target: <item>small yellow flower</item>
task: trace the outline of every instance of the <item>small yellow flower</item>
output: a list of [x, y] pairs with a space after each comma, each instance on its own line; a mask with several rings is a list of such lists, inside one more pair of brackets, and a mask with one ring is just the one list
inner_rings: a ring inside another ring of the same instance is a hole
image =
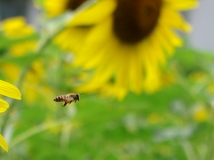
[[[0, 81], [0, 95], [6, 96], [12, 98], [20, 100], [21, 98], [21, 94], [18, 88], [9, 83], [5, 82], [1, 80]], [[2, 99], [0, 99], [0, 112], [5, 112], [9, 106], [9, 104], [5, 101]], [[0, 135], [0, 145], [4, 150], [8, 152], [8, 147], [6, 142], [1, 134]]]
[[193, 112], [193, 118], [196, 120], [194, 121], [201, 122], [207, 121], [209, 114], [208, 115], [208, 110], [203, 106], [198, 106], [200, 107], [196, 107]]
[[[15, 40], [13, 39], [19, 40], [15, 43], [14, 41], [11, 46], [7, 49], [9, 49], [9, 53], [10, 53], [14, 56], [21, 56], [25, 54], [30, 51], [31, 51], [35, 48], [36, 42], [35, 38], [28, 39], [26, 38], [35, 36], [35, 32], [34, 28], [27, 24], [26, 25], [26, 21], [24, 17], [14, 17], [6, 19], [4, 21], [0, 22], [1, 26], [1, 31], [4, 36], [9, 40]], [[22, 39], [24, 40], [21, 40]]]
[[206, 88], [208, 92], [212, 95], [214, 94], [214, 82], [212, 82], [208, 84]]
[[25, 21], [24, 17], [12, 17], [14, 18], [9, 18], [1, 22], [2, 29], [1, 27], [1, 29], [6, 37], [11, 38], [19, 38], [28, 36], [33, 34], [34, 32], [34, 31], [33, 27], [32, 27], [28, 25], [26, 25], [26, 21]]
[[203, 82], [207, 81], [208, 77], [206, 74], [207, 73], [201, 72], [194, 72], [189, 75], [189, 79], [194, 82]]
[[150, 93], [162, 88], [164, 83], [163, 74], [163, 69], [167, 64], [167, 58], [174, 53], [174, 48], [182, 45], [182, 40], [173, 30], [178, 30], [188, 32], [191, 30], [189, 25], [178, 12], [195, 7], [197, 4], [197, 0], [154, 0], [150, 1], [142, 0], [137, 1], [129, 0], [99, 0], [96, 4], [91, 6], [87, 9], [77, 14], [68, 24], [64, 31], [55, 38], [55, 42], [65, 50], [69, 50], [75, 53], [75, 66], [82, 66], [86, 71], [95, 71], [81, 86], [77, 88], [79, 92], [101, 92], [122, 99], [130, 91], [135, 93], [139, 93], [143, 90]]
[[[24, 80], [23, 89], [23, 94], [24, 92], [26, 96], [26, 100], [29, 102], [32, 102], [40, 95], [46, 94], [46, 85], [41, 85], [37, 82], [43, 81], [42, 80], [46, 74], [45, 74], [44, 70], [44, 66], [42, 62], [43, 61], [37, 60], [33, 62], [31, 68], [26, 75]], [[49, 95], [48, 93], [47, 95]]]
[[160, 115], [159, 115], [156, 113], [152, 113], [148, 115], [147, 120], [149, 124], [156, 124], [161, 121], [161, 119]]
[[34, 50], [36, 46], [36, 44], [37, 42], [33, 40], [29, 40], [31, 41], [26, 41], [15, 44], [10, 47], [9, 52], [12, 54], [10, 55], [17, 56], [22, 56], [29, 52]]

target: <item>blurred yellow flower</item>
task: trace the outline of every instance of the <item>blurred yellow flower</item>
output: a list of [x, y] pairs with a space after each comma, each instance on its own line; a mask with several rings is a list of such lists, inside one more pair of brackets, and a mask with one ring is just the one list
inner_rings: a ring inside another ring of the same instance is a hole
[[203, 106], [198, 106], [200, 107], [196, 107], [193, 112], [193, 117], [195, 120], [195, 121], [199, 122], [203, 122], [207, 120], [209, 115], [208, 112], [208, 110]]
[[[27, 94], [27, 99], [25, 99], [29, 102], [33, 102], [38, 96], [39, 95], [46, 94], [46, 85], [41, 85], [42, 82], [42, 80], [46, 74], [45, 73], [44, 67], [43, 63], [39, 60], [33, 62], [31, 68], [27, 73], [24, 80], [23, 87], [23, 94], [24, 92], [26, 96]], [[41, 83], [37, 83], [40, 82], [41, 82]]]
[[38, 43], [34, 40], [30, 40], [32, 41], [26, 41], [15, 44], [10, 47], [9, 52], [14, 56], [22, 56], [29, 52], [34, 50], [36, 46], [36, 43]]
[[[18, 88], [9, 83], [5, 82], [1, 80], [0, 81], [0, 95], [6, 96], [9, 97], [20, 100], [21, 98], [21, 94]], [[2, 99], [0, 99], [0, 113], [5, 112], [9, 106], [9, 104], [5, 101]], [[1, 134], [0, 135], [0, 145], [4, 150], [8, 152], [8, 147], [6, 142]]]
[[[1, 26], [0, 30], [7, 39], [19, 40], [19, 41], [15, 42], [12, 43], [9, 48], [9, 53], [10, 53], [15, 56], [21, 56], [34, 49], [36, 44], [36, 40], [34, 39], [27, 39], [25, 40], [24, 38], [30, 37], [36, 34], [34, 28], [27, 24], [26, 25], [26, 21], [24, 17], [11, 17], [13, 18], [9, 18], [1, 22], [0, 21]], [[22, 40], [19, 39], [24, 39]]]
[[197, 5], [197, 0], [155, 0], [151, 1], [113, 0], [101, 0], [82, 12], [78, 13], [68, 24], [65, 30], [55, 38], [55, 42], [59, 44], [64, 49], [69, 50], [75, 53], [75, 65], [80, 66], [89, 71], [94, 70], [94, 74], [90, 75], [85, 83], [78, 88], [78, 92], [101, 92], [121, 99], [126, 95], [129, 90], [135, 93], [139, 93], [143, 90], [150, 93], [162, 88], [164, 82], [163, 77], [163, 69], [167, 62], [167, 57], [172, 55], [175, 47], [182, 45], [182, 39], [178, 37], [174, 31], [175, 29], [181, 31], [188, 32], [191, 30], [189, 26], [178, 12], [192, 8]]
[[206, 88], [208, 92], [212, 95], [214, 95], [214, 82], [212, 80], [212, 82], [208, 84]]
[[156, 113], [152, 113], [148, 115], [147, 120], [149, 124], [156, 124], [161, 121], [161, 116]]
[[208, 80], [208, 77], [206, 73], [205, 72], [197, 71], [198, 72], [194, 72], [189, 75], [188, 76], [191, 81], [196, 82], [204, 82]]
[[24, 17], [12, 17], [14, 18], [9, 18], [1, 22], [1, 29], [6, 37], [11, 38], [19, 38], [24, 37], [30, 35], [34, 33], [34, 31], [33, 27], [32, 27], [28, 25], [26, 25], [26, 21], [25, 21]]

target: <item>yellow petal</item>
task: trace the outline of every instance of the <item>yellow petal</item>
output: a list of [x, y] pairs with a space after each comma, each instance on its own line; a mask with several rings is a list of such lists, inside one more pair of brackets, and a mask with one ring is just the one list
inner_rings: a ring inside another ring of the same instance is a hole
[[150, 55], [152, 55], [153, 48], [150, 48], [148, 45], [146, 49], [145, 47], [145, 52], [146, 54], [144, 56], [143, 63], [145, 72], [145, 76], [143, 84], [144, 85], [144, 89], [149, 93], [156, 91], [160, 86], [160, 80], [159, 75], [160, 73], [158, 64], [156, 63]]
[[130, 88], [133, 92], [137, 93], [141, 93], [140, 92], [142, 88], [141, 83], [143, 71], [142, 70], [142, 64], [141, 66], [142, 61], [140, 59], [141, 50], [139, 51], [137, 51], [133, 50], [132, 53], [129, 54], [130, 58], [129, 57], [130, 61], [129, 74], [130, 83], [129, 81]]
[[91, 25], [95, 24], [104, 20], [113, 13], [114, 10], [116, 6], [116, 1], [114, 0], [103, 0], [97, 3], [85, 10], [81, 12], [77, 13], [77, 14], [74, 19], [69, 22], [68, 25], [69, 26], [78, 26], [87, 25]]
[[165, 0], [165, 4], [169, 4], [170, 5], [169, 7], [175, 10], [179, 10], [180, 11], [184, 10], [188, 10], [190, 9], [198, 6], [198, 2], [195, 0]]
[[166, 65], [166, 57], [162, 48], [161, 47], [161, 46], [157, 40], [155, 36], [156, 35], [152, 36], [149, 38], [150, 44], [154, 50], [153, 52], [154, 56], [154, 58], [158, 59], [157, 60], [157, 64], [158, 63], [163, 66]]
[[161, 26], [161, 30], [162, 30], [164, 36], [165, 36], [169, 43], [171, 43], [171, 45], [176, 46], [182, 46], [183, 43], [182, 42], [181, 38], [176, 35], [170, 28], [165, 25], [159, 25]]
[[115, 86], [117, 85], [110, 83], [106, 83], [108, 84], [104, 84], [101, 88], [99, 88], [100, 93], [105, 96], [111, 97], [115, 97], [119, 100], [122, 100], [125, 96], [127, 94], [127, 90], [123, 88], [118, 88], [118, 86]]
[[128, 92], [128, 88], [123, 87], [117, 88], [116, 86], [115, 91], [115, 95], [119, 101], [122, 101], [127, 93]]
[[7, 153], [8, 151], [8, 146], [3, 136], [0, 134], [0, 145]]
[[182, 15], [177, 12], [174, 11], [170, 8], [164, 7], [161, 12], [161, 15], [160, 22], [162, 25], [166, 25], [170, 27], [174, 27], [173, 28], [181, 30], [186, 32], [190, 32], [191, 30], [191, 29], [190, 25], [186, 22], [182, 16]]
[[9, 108], [9, 104], [5, 101], [1, 99], [0, 100], [0, 113], [4, 112]]
[[85, 27], [86, 28], [78, 28], [72, 27], [74, 28], [69, 27], [71, 28], [66, 28], [58, 35], [54, 38], [54, 42], [59, 45], [62, 49], [67, 51], [68, 50], [74, 52], [80, 51], [79, 50], [79, 49], [82, 45], [83, 40], [89, 29]]
[[161, 27], [160, 28], [160, 25], [158, 29], [156, 29], [155, 36], [161, 45], [163, 49], [165, 49], [169, 55], [172, 55], [174, 51], [174, 47], [170, 44], [168, 40], [166, 39]]
[[[115, 51], [111, 53], [115, 55], [114, 56], [115, 62], [114, 62], [116, 67], [115, 70], [115, 81], [116, 85], [120, 88], [121, 87], [127, 86], [128, 82], [128, 78], [126, 78], [128, 72], [126, 72], [130, 70], [128, 70], [129, 64], [128, 65], [129, 61], [129, 60], [127, 56], [126, 48], [124, 45], [124, 48], [122, 48], [118, 47], [113, 50]], [[113, 61], [112, 59], [111, 64]]]
[[22, 29], [25, 25], [26, 23], [24, 17], [20, 17], [22, 16], [19, 17], [9, 18], [3, 21], [2, 27], [4, 31], [8, 31], [13, 30]]
[[[1, 70], [2, 70], [4, 74], [7, 78], [8, 79], [13, 82], [15, 82], [19, 76], [20, 74], [20, 69], [21, 71], [20, 67], [19, 67], [16, 65], [12, 63], [5, 63], [1, 65]], [[12, 70], [13, 72], [10, 71]]]
[[46, 11], [48, 16], [51, 17], [57, 16], [58, 15], [66, 11], [66, 6], [68, 2], [68, 0], [45, 0], [44, 3], [44, 7]]
[[[110, 55], [112, 59], [114, 55], [108, 54], [108, 52], [111, 52], [113, 47], [115, 43], [112, 43], [113, 40], [112, 39], [111, 34], [110, 27], [106, 27], [110, 25], [107, 25], [106, 23], [102, 23], [106, 25], [99, 25], [93, 29], [92, 30], [87, 37], [86, 41], [82, 50], [81, 51], [82, 54], [84, 54], [84, 57], [82, 56], [79, 57], [80, 60], [82, 60], [82, 65], [83, 64], [85, 69], [89, 69], [95, 67], [100, 66], [100, 63], [102, 60], [103, 66], [106, 62], [109, 66], [109, 63]], [[104, 34], [103, 36], [98, 35], [95, 33], [100, 33], [101, 30]], [[109, 40], [109, 43], [105, 43], [108, 42]], [[83, 61], [84, 58], [85, 61]]]
[[21, 97], [21, 94], [18, 88], [11, 84], [4, 81], [0, 80], [0, 95], [2, 95], [10, 97], [15, 99], [19, 99], [20, 101]]
[[83, 92], [91, 92], [99, 88], [105, 84], [103, 83], [105, 83], [109, 80], [113, 73], [115, 69], [114, 70], [114, 66], [110, 66], [106, 67], [106, 69], [102, 66], [103, 67], [99, 67], [94, 74], [93, 77], [88, 83], [84, 84], [77, 88], [78, 91]]

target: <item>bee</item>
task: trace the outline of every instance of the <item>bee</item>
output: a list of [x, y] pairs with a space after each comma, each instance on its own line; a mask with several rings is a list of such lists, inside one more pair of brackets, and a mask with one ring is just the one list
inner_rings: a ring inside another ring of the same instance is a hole
[[73, 93], [69, 93], [69, 94], [57, 96], [58, 97], [54, 98], [54, 101], [59, 102], [64, 102], [63, 106], [66, 106], [66, 104], [69, 104], [74, 101], [75, 103], [77, 103], [75, 102], [80, 100], [80, 94]]

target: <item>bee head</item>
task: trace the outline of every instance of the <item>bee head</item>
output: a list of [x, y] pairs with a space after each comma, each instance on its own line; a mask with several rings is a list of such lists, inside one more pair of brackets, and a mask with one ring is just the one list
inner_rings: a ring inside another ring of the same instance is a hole
[[76, 94], [76, 98], [79, 102], [80, 98], [80, 94]]

